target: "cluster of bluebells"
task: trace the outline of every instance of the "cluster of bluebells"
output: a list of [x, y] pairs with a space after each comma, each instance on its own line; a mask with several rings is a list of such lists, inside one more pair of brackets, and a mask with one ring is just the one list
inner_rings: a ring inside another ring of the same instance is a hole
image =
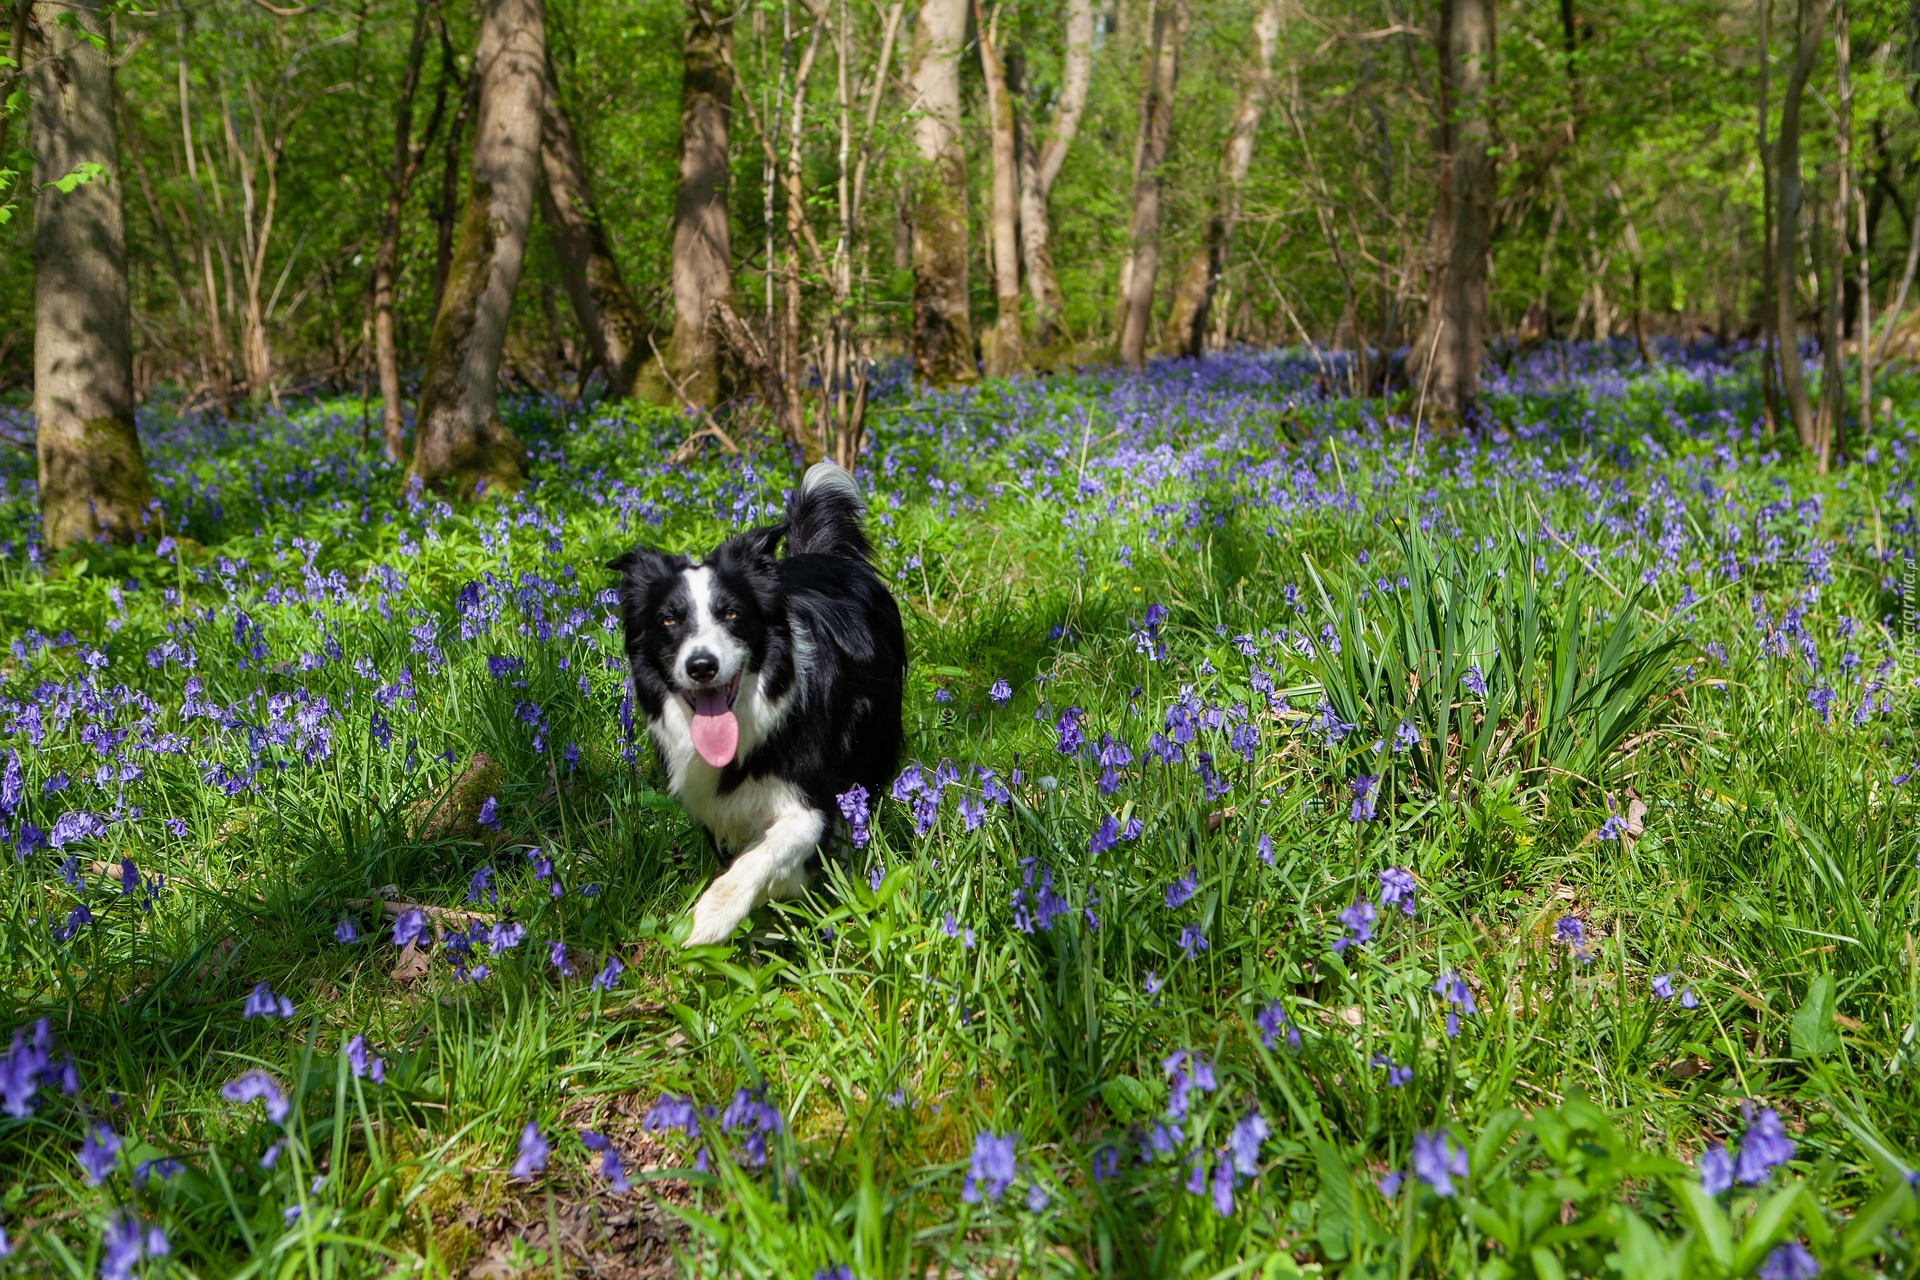
[[1756, 1109], [1750, 1101], [1742, 1104], [1747, 1126], [1732, 1154], [1724, 1144], [1711, 1144], [1701, 1152], [1696, 1166], [1703, 1187], [1709, 1195], [1717, 1196], [1735, 1185], [1758, 1186], [1767, 1181], [1774, 1171], [1793, 1158], [1797, 1145], [1786, 1135], [1778, 1113], [1772, 1108]]

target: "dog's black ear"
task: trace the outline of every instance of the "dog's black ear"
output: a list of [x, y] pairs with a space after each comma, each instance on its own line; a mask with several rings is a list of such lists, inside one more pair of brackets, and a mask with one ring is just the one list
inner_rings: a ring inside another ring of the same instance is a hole
[[716, 549], [712, 558], [718, 562], [744, 565], [771, 565], [775, 559], [778, 546], [787, 533], [787, 526], [783, 523], [755, 527], [733, 537]]
[[684, 563], [684, 557], [672, 556], [658, 549], [647, 546], [638, 546], [608, 562], [605, 567], [619, 575], [622, 589], [642, 587], [669, 576], [674, 572], [676, 561]]

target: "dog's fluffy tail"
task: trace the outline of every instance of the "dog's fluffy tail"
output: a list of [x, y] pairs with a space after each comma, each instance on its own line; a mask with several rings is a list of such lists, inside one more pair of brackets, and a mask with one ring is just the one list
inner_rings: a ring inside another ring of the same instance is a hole
[[832, 460], [819, 461], [806, 472], [789, 505], [786, 519], [788, 554], [832, 554], [865, 561], [869, 559], [869, 544], [862, 527], [866, 507], [852, 476]]

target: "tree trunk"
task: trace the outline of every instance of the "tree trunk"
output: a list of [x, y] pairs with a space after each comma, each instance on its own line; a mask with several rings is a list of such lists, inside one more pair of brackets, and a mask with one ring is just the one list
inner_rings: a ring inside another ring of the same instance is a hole
[[383, 442], [389, 461], [400, 462], [405, 442], [399, 369], [394, 330], [394, 298], [399, 272], [399, 246], [404, 208], [410, 187], [444, 110], [447, 81], [443, 77], [429, 127], [417, 142], [413, 136], [412, 109], [423, 63], [432, 0], [420, 0], [395, 109], [395, 138], [381, 238], [376, 249], [372, 277], [372, 323], [376, 363], [383, 407]]
[[593, 358], [607, 380], [609, 399], [626, 399], [644, 352], [649, 327], [621, 274], [591, 193], [585, 164], [562, 100], [551, 58], [544, 59], [544, 106], [541, 127], [541, 161], [544, 171], [543, 212], [552, 231], [563, 281]]
[[988, 370], [997, 377], [1012, 374], [1024, 366], [1020, 309], [1018, 213], [1019, 187], [1016, 158], [1014, 106], [1005, 66], [997, 43], [999, 10], [989, 24], [975, 1], [981, 63], [986, 87], [991, 161], [991, 242], [997, 313]]
[[1441, 0], [1438, 36], [1440, 72], [1438, 143], [1440, 176], [1435, 213], [1435, 266], [1432, 273], [1425, 328], [1414, 344], [1414, 380], [1426, 386], [1428, 397], [1450, 413], [1463, 416], [1476, 404], [1486, 335], [1488, 280], [1496, 173], [1490, 150], [1494, 139], [1491, 98], [1494, 78], [1495, 14], [1493, 0]]
[[479, 81], [471, 184], [446, 285], [427, 353], [410, 476], [465, 497], [514, 490], [524, 480], [522, 445], [494, 412], [501, 354], [524, 255], [539, 169], [546, 66], [542, 0], [486, 0], [473, 74]]
[[[462, 146], [468, 121], [476, 104], [480, 81], [470, 74], [462, 84], [462, 98], [446, 137], [440, 196], [435, 211], [436, 233], [436, 249], [433, 291], [433, 312], [437, 316], [443, 299], [452, 261], [455, 231], [458, 221]], [[439, 25], [443, 59], [443, 74], [457, 76], [457, 65], [443, 20]]]
[[669, 359], [681, 389], [696, 405], [712, 405], [720, 394], [718, 351], [710, 324], [714, 303], [731, 295], [731, 253], [728, 214], [729, 139], [732, 85], [727, 63], [731, 26], [700, 1], [688, 5], [684, 42], [679, 171], [675, 202], [672, 272], [675, 317]]
[[920, 110], [914, 125], [915, 148], [923, 165], [913, 203], [914, 310], [911, 340], [915, 378], [934, 385], [971, 381], [977, 376], [969, 314], [967, 172], [961, 133], [960, 58], [967, 25], [968, 0], [923, 0], [915, 25], [910, 79]]
[[1160, 0], [1152, 16], [1145, 81], [1134, 161], [1128, 254], [1122, 265], [1121, 278], [1119, 359], [1138, 370], [1144, 363], [1154, 290], [1157, 282], [1161, 211], [1159, 169], [1164, 160], [1169, 137], [1180, 50], [1187, 19], [1187, 0]]
[[[1063, 303], [1051, 256], [1049, 197], [1081, 120], [1090, 86], [1094, 21], [1091, 0], [1067, 0], [1064, 84], [1046, 137], [1036, 152], [1032, 132], [1016, 117], [1016, 161], [1019, 178], [1019, 224], [1021, 256], [1034, 311], [1034, 341], [1042, 349], [1060, 341]], [[1016, 98], [1025, 94], [1026, 86], [1015, 72], [1018, 63], [1009, 56], [1009, 90]]]
[[1775, 282], [1775, 329], [1779, 352], [1781, 387], [1797, 438], [1803, 447], [1817, 451], [1814, 417], [1798, 344], [1796, 285], [1802, 191], [1800, 117], [1805, 88], [1817, 60], [1826, 7], [1824, 0], [1798, 0], [1796, 54], [1784, 92], [1778, 141]]
[[1763, 242], [1762, 246], [1761, 359], [1760, 378], [1766, 434], [1770, 440], [1778, 428], [1780, 409], [1776, 373], [1775, 291], [1776, 237], [1774, 159], [1767, 137], [1770, 79], [1770, 25], [1772, 0], [1762, 0], [1759, 25], [1759, 50], [1760, 58], [1757, 139], [1762, 182]]
[[1239, 100], [1225, 149], [1220, 159], [1214, 203], [1207, 220], [1203, 238], [1180, 275], [1161, 350], [1164, 355], [1197, 357], [1205, 351], [1211, 306], [1224, 269], [1240, 204], [1240, 192], [1249, 171], [1256, 134], [1272, 81], [1272, 64], [1281, 21], [1280, 0], [1266, 0], [1253, 20], [1253, 55], [1245, 70]]
[[[30, 120], [35, 166], [35, 402], [42, 537], [51, 549], [94, 537], [128, 542], [141, 531], [153, 493], [135, 427], [130, 300], [114, 103], [114, 73], [102, 0], [37, 4], [33, 18], [46, 43], [45, 56], [32, 62]], [[62, 179], [83, 178], [63, 193]]]

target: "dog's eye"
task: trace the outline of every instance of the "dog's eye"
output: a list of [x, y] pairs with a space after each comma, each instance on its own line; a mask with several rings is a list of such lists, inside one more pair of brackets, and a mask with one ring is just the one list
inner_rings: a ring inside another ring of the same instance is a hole
[[670, 629], [676, 626], [678, 620], [670, 616], [665, 616], [660, 619], [660, 624], [663, 628]]
[[738, 620], [739, 614], [737, 610], [730, 608], [724, 611], [723, 616], [724, 620], [729, 622]]

